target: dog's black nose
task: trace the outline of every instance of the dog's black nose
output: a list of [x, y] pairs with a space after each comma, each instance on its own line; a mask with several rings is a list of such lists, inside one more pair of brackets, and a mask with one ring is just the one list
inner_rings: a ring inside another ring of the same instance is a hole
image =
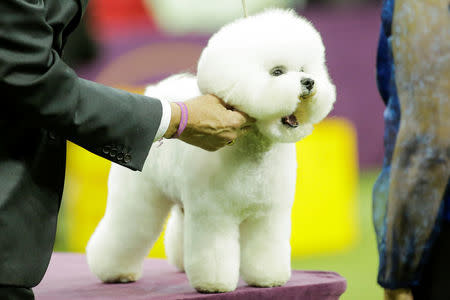
[[305, 78], [301, 80], [301, 84], [305, 86], [308, 90], [312, 90], [314, 85], [314, 80], [309, 78]]

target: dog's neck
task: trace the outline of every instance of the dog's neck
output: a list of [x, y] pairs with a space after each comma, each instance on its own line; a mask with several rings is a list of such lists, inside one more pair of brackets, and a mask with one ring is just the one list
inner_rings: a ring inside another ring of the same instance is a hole
[[275, 143], [273, 142], [263, 135], [256, 129], [243, 136], [237, 139], [235, 144], [231, 146], [227, 150], [231, 153], [235, 154], [243, 158], [248, 157], [255, 159], [255, 158], [262, 157], [266, 153], [273, 149]]

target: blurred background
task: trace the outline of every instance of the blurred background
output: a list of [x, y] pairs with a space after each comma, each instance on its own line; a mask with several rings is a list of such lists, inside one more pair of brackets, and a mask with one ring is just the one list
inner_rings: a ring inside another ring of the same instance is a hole
[[[348, 280], [348, 289], [341, 299], [382, 299], [382, 291], [376, 284], [378, 260], [371, 214], [371, 190], [382, 163], [383, 151], [383, 105], [376, 88], [375, 67], [380, 18], [381, 0], [247, 0], [248, 12], [252, 14], [269, 7], [292, 8], [310, 20], [321, 34], [326, 47], [329, 72], [337, 88], [337, 101], [330, 117], [317, 126], [313, 134], [297, 144], [299, 166], [296, 195], [292, 218], [292, 264], [294, 269], [335, 270]], [[64, 58], [81, 77], [141, 94], [146, 86], [174, 73], [195, 71], [198, 58], [209, 37], [224, 24], [243, 15], [240, 0], [90, 0], [88, 9], [79, 28], [72, 34], [66, 46]], [[89, 238], [104, 213], [107, 191], [106, 184], [110, 163], [69, 142], [64, 197], [60, 217], [55, 251], [83, 252]], [[151, 257], [165, 258], [161, 237], [150, 253]]]

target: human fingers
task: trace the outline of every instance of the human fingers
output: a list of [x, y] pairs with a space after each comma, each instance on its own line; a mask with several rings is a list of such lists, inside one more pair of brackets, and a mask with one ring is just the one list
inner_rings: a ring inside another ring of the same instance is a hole
[[209, 97], [210, 101], [217, 103], [224, 107], [227, 111], [228, 110], [230, 115], [232, 115], [236, 122], [236, 123], [241, 124], [237, 127], [244, 127], [251, 124], [255, 122], [256, 120], [245, 113], [236, 109], [236, 108], [229, 104], [224, 102], [222, 99], [217, 97], [217, 96], [210, 94], [206, 95]]
[[250, 117], [246, 114], [242, 112], [238, 111], [231, 111], [228, 113], [228, 117], [230, 121], [230, 125], [234, 128], [239, 129], [245, 127], [251, 126], [255, 121], [256, 120]]
[[238, 130], [234, 130], [236, 131], [225, 132], [227, 133], [222, 134], [221, 138], [221, 142], [225, 145], [229, 144], [237, 139], [239, 135]]
[[225, 108], [226, 108], [226, 104], [225, 103], [222, 99], [217, 97], [217, 96], [211, 94], [207, 94], [199, 97], [206, 100], [207, 101], [212, 104], [219, 105]]
[[241, 136], [243, 136], [249, 133], [253, 128], [251, 125], [246, 125], [248, 126], [241, 127], [238, 132], [238, 137]]
[[[245, 121], [242, 126], [242, 127], [253, 123], [257, 120], [253, 118], [244, 112], [238, 110], [233, 106], [229, 104], [224, 102], [222, 99], [218, 98], [217, 98], [224, 107], [229, 111], [231, 111], [231, 114], [235, 115], [238, 114], [242, 116], [245, 120]], [[242, 123], [243, 118], [240, 118]]]
[[243, 112], [239, 111], [235, 111], [238, 113], [244, 118], [245, 118], [245, 122], [242, 124], [241, 128], [250, 126], [251, 125], [255, 123], [256, 121], [256, 119]]
[[238, 134], [237, 130], [233, 130], [229, 131], [225, 131], [216, 136], [208, 138], [209, 142], [206, 146], [208, 151], [215, 151], [220, 149], [225, 146], [234, 144], [235, 140], [237, 139], [239, 134]]
[[226, 140], [222, 139], [218, 139], [212, 140], [210, 139], [206, 141], [205, 139], [202, 139], [202, 141], [187, 141], [187, 142], [204, 150], [211, 152], [217, 151], [218, 150], [226, 145]]

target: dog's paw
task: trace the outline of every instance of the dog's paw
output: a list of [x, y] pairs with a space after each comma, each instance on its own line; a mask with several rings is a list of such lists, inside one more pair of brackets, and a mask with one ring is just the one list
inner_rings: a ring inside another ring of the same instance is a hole
[[211, 282], [204, 282], [200, 283], [197, 283], [192, 286], [199, 292], [202, 293], [222, 293], [234, 291], [236, 289], [236, 285], [223, 283]]
[[262, 274], [253, 274], [253, 276], [246, 274], [246, 276], [244, 276], [244, 279], [249, 286], [260, 287], [264, 288], [269, 287], [275, 287], [284, 285], [290, 278], [291, 276], [291, 272], [286, 270], [285, 272], [278, 272], [278, 274], [272, 274], [272, 276], [270, 276], [266, 274], [260, 273]]
[[282, 286], [289, 280], [272, 280], [274, 281], [269, 280], [267, 281], [249, 282], [246, 283], [250, 286], [265, 288]]
[[126, 274], [121, 274], [113, 276], [101, 278], [102, 281], [106, 283], [126, 283], [133, 282], [137, 281], [140, 277], [140, 274], [134, 273], [124, 273]]

